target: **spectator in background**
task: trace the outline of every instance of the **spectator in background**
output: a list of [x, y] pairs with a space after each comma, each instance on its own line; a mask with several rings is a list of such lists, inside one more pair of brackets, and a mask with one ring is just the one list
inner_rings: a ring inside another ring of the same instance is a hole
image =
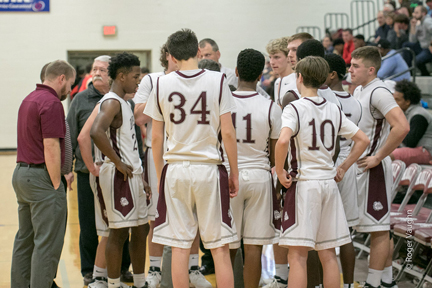
[[325, 36], [322, 41], [322, 45], [324, 46], [325, 50], [325, 54], [329, 54], [333, 53], [334, 48], [333, 47], [331, 39], [329, 36]]
[[432, 115], [420, 105], [421, 92], [417, 85], [407, 80], [402, 80], [396, 84], [394, 95], [394, 97], [397, 103], [403, 111], [410, 125], [410, 130], [403, 141], [400, 148], [395, 149], [391, 155], [392, 160], [398, 159], [404, 161], [407, 166], [413, 163], [424, 164], [428, 164], [432, 159]]
[[[413, 16], [411, 23], [410, 31], [409, 36], [409, 42], [404, 43], [403, 47], [409, 47], [415, 52], [416, 56], [416, 64], [420, 71], [422, 76], [430, 76], [429, 72], [426, 67], [426, 63], [430, 62], [432, 59], [432, 55], [429, 49], [430, 44], [432, 39], [432, 20], [431, 16], [427, 15], [427, 11], [426, 7], [419, 5], [414, 9]], [[404, 53], [404, 58], [408, 65], [411, 65], [412, 59], [411, 53], [408, 52]]]
[[[396, 54], [390, 58], [382, 60], [382, 63], [377, 75], [381, 79], [383, 80], [389, 77], [400, 73], [406, 71], [405, 73], [392, 79], [392, 80], [397, 81], [405, 79], [410, 80], [410, 74], [408, 70], [408, 66], [400, 54]], [[389, 56], [395, 54], [396, 52], [395, 50], [391, 49], [389, 41], [385, 39], [381, 39], [378, 43], [378, 49], [382, 57]]]
[[[392, 0], [392, 1], [387, 0], [386, 2], [385, 0], [385, 7], [389, 7], [391, 6], [393, 8], [387, 8], [387, 10], [392, 11], [396, 10], [396, 2]], [[388, 6], [389, 4], [390, 6]]]
[[146, 67], [141, 67], [140, 72], [140, 76], [139, 81], [141, 81], [144, 76], [150, 73], [150, 70]]
[[85, 74], [78, 83], [72, 90], [70, 94], [71, 98], [73, 99], [74, 96], [78, 93], [86, 89], [87, 89], [88, 82], [91, 81], [92, 77], [90, 73], [91, 73], [93, 63], [89, 63], [88, 65], [87, 63], [85, 70]]
[[412, 15], [411, 5], [411, 1], [409, 0], [399, 0], [400, 8], [394, 12], [396, 12], [396, 14], [401, 14], [405, 15], [410, 18]]
[[347, 66], [349, 66], [351, 63], [351, 54], [354, 50], [355, 48], [354, 44], [353, 39], [354, 38], [352, 33], [353, 33], [352, 29], [344, 29], [342, 34], [344, 43], [343, 55], [342, 56]]
[[342, 58], [344, 47], [344, 40], [342, 38], [338, 38], [333, 41], [333, 49], [334, 47], [333, 53], [341, 56]]
[[385, 20], [386, 24], [390, 27], [390, 31], [393, 28], [395, 13], [391, 11], [384, 13]]
[[363, 35], [359, 34], [355, 36], [354, 36], [353, 40], [354, 44], [354, 49], [355, 49], [366, 46], [365, 39]]
[[390, 43], [391, 48], [394, 49], [398, 49], [402, 48], [403, 44], [408, 41], [409, 25], [410, 20], [409, 20], [408, 16], [407, 16], [403, 14], [399, 14], [395, 15], [394, 20], [393, 29], [388, 32], [387, 39]]
[[427, 14], [430, 16], [432, 16], [432, 0], [426, 0], [426, 4], [428, 12]]
[[376, 43], [381, 39], [386, 39], [387, 37], [388, 32], [390, 29], [390, 27], [386, 24], [384, 15], [383, 11], [379, 11], [377, 15], [377, 19], [379, 26], [376, 31], [375, 36], [375, 43]]

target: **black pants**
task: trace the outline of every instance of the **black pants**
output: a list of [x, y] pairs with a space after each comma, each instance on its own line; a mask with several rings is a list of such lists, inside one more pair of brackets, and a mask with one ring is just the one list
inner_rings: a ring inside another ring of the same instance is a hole
[[[78, 211], [80, 230], [79, 242], [81, 265], [81, 272], [82, 276], [93, 271], [98, 243], [98, 237], [96, 231], [95, 219], [94, 196], [89, 181], [89, 173], [77, 172], [78, 205]], [[128, 239], [125, 243], [123, 250], [122, 271], [129, 269], [130, 264], [129, 245]]]

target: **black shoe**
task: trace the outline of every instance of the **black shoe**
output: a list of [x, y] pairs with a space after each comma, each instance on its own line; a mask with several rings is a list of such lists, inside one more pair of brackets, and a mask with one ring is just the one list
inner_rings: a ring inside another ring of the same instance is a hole
[[133, 282], [133, 277], [132, 273], [129, 270], [125, 270], [121, 272], [121, 276], [120, 278], [121, 282]]
[[53, 279], [53, 281], [51, 287], [52, 288], [60, 288], [56, 283]]
[[84, 286], [88, 286], [88, 283], [89, 285], [92, 281], [93, 279], [92, 275], [93, 277], [93, 273], [91, 272], [87, 273], [86, 273], [83, 278], [84, 284]]
[[386, 288], [396, 288], [398, 287], [395, 281], [393, 279], [392, 283], [389, 284], [382, 281], [381, 282], [381, 287]]
[[199, 269], [202, 274], [205, 275], [215, 274], [215, 270], [214, 266], [212, 266], [204, 264], [205, 265], [202, 265]]
[[363, 287], [364, 288], [381, 288], [381, 286], [375, 287], [366, 282], [365, 283]]

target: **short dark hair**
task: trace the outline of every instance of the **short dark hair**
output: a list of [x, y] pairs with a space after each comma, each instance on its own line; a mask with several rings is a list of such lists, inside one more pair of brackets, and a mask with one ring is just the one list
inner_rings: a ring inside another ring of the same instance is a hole
[[127, 52], [117, 54], [113, 57], [112, 57], [108, 67], [108, 73], [112, 80], [115, 80], [119, 73], [124, 73], [126, 74], [130, 72], [134, 66], [140, 66], [140, 62], [139, 58], [135, 55]]
[[342, 38], [338, 38], [334, 40], [333, 43], [333, 47], [337, 45], [342, 45], [340, 44], [344, 45], [344, 40]]
[[304, 32], [299, 33], [295, 34], [288, 38], [288, 44], [292, 42], [293, 41], [300, 39], [303, 42], [307, 40], [314, 39], [312, 35], [308, 33]]
[[363, 62], [368, 62], [369, 66], [370, 67], [374, 67], [375, 69], [375, 73], [377, 73], [381, 66], [381, 56], [379, 52], [377, 47], [367, 46], [363, 47], [358, 48], [352, 52], [351, 57], [352, 55], [352, 59], [362, 59]]
[[380, 39], [377, 44], [378, 49], [379, 48], [386, 49], [390, 49], [391, 45], [391, 43], [386, 39]]
[[329, 71], [330, 73], [334, 71], [336, 72], [339, 80], [343, 80], [343, 79], [346, 74], [346, 64], [344, 60], [341, 56], [334, 54], [328, 54], [324, 56], [324, 58], [327, 62], [329, 65]]
[[313, 39], [312, 39], [304, 41], [301, 45], [298, 46], [297, 50], [296, 55], [299, 60], [304, 58], [308, 56], [313, 56], [324, 57], [325, 53], [325, 49], [324, 47], [320, 41]]
[[198, 42], [200, 43], [198, 44], [200, 48], [203, 48], [207, 45], [205, 44], [210, 44], [212, 46], [212, 50], [215, 52], [219, 51], [219, 48], [216, 42], [212, 39], [208, 38], [205, 38]]
[[75, 68], [67, 62], [63, 60], [55, 60], [57, 61], [50, 62], [46, 69], [45, 75], [45, 79], [53, 80], [54, 79], [58, 77], [58, 76], [65, 75], [66, 79], [70, 79], [70, 78], [75, 76]]
[[169, 52], [175, 59], [180, 60], [187, 60], [196, 57], [198, 52], [198, 42], [197, 38], [195, 34], [192, 30], [188, 29], [183, 29], [174, 33], [168, 37], [167, 46]]
[[409, 100], [412, 104], [417, 104], [420, 102], [421, 96], [421, 91], [416, 84], [408, 80], [405, 79], [400, 81], [396, 82], [395, 89], [395, 91], [402, 93], [405, 100]]
[[305, 87], [318, 88], [324, 84], [328, 76], [329, 67], [326, 61], [321, 57], [313, 56], [309, 56], [297, 62], [296, 69], [295, 67], [297, 76], [301, 74], [303, 78], [303, 83]]
[[364, 35], [360, 34], [359, 34], [355, 36], [354, 37], [354, 38], [365, 41], [365, 39]]
[[341, 30], [344, 32], [349, 32], [352, 36], [353, 34], [353, 30], [349, 28]]
[[203, 69], [207, 69], [207, 70], [220, 72], [220, 67], [218, 63], [213, 60], [209, 59], [201, 59], [198, 64], [198, 68]]
[[239, 79], [246, 82], [252, 82], [256, 81], [263, 71], [265, 64], [265, 59], [264, 55], [260, 52], [256, 50], [252, 49], [245, 49], [240, 52], [237, 58], [237, 70], [239, 75]]
[[40, 77], [41, 83], [43, 83], [45, 81], [46, 71], [47, 68], [51, 62], [50, 62], [48, 63], [47, 63], [43, 66], [41, 70]]
[[427, 14], [427, 12], [428, 12], [426, 7], [422, 5], [418, 5], [417, 7], [420, 7], [421, 12]]
[[[396, 16], [394, 18], [394, 22], [397, 23], [401, 23], [409, 25], [409, 23], [410, 21], [408, 16], [404, 14], [396, 14]], [[432, 0], [429, 0], [431, 1], [432, 1]]]
[[89, 63], [88, 63], [85, 68], [85, 70], [87, 74], [91, 73], [93, 66], [93, 62]]
[[169, 54], [168, 49], [166, 44], [165, 44], [161, 47], [160, 52], [160, 56], [159, 60], [162, 67], [166, 70], [168, 69], [168, 65], [167, 54]]
[[148, 68], [144, 66], [142, 67], [141, 68], [141, 73], [144, 73], [142, 74], [146, 73], [150, 73], [150, 72], [149, 68]]

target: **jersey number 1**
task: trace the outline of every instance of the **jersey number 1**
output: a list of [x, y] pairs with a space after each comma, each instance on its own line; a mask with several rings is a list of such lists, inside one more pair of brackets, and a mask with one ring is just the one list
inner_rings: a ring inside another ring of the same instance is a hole
[[[243, 138], [242, 143], [248, 143], [252, 144], [256, 141], [251, 138], [252, 130], [252, 125], [251, 121], [252, 116], [250, 113], [243, 117], [243, 120], [247, 121], [246, 122], [246, 139], [244, 139]], [[236, 128], [236, 113], [232, 113], [232, 119], [235, 130]], [[239, 138], [238, 140], [237, 138], [237, 142], [240, 142]]]

